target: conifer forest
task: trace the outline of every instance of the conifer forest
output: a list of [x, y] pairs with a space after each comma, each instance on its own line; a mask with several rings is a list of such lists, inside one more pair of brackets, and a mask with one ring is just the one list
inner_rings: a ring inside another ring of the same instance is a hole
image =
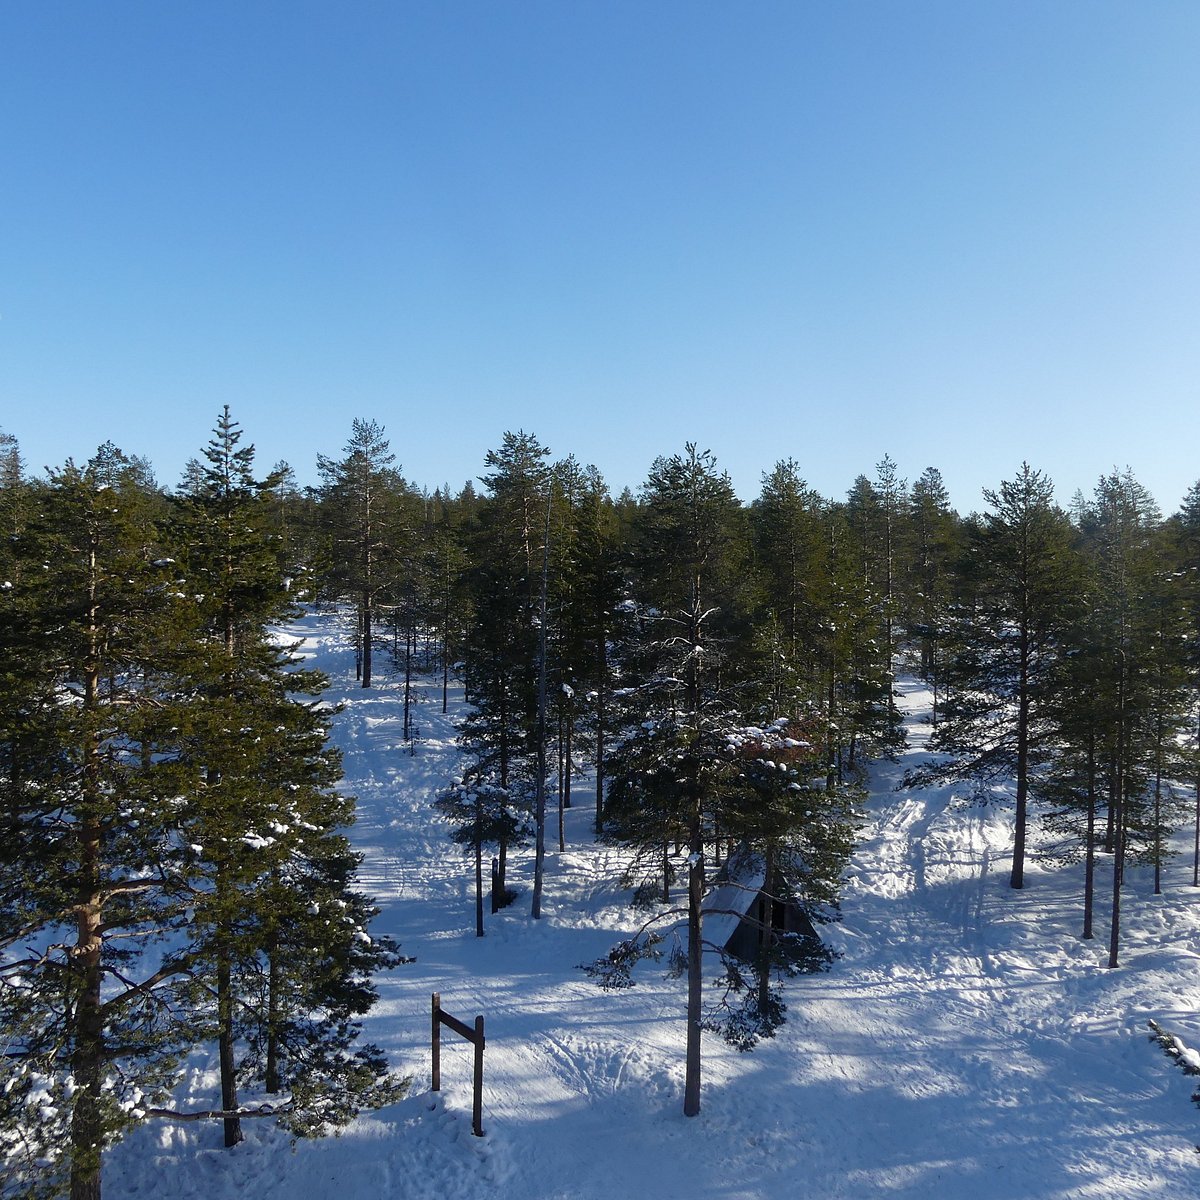
[[[960, 512], [933, 465], [907, 480], [888, 456], [829, 498], [809, 488], [802, 460], [765, 463], [758, 496], [739, 498], [713, 452], [691, 443], [663, 451], [638, 489], [613, 494], [599, 470], [522, 432], [505, 432], [471, 483], [430, 489], [410, 481], [380, 422], [353, 419], [344, 446], [316, 454], [310, 487], [284, 462], [267, 469], [228, 407], [177, 483], [162, 483], [134, 448], [103, 444], [90, 459], [34, 475], [10, 435], [0, 443], [0, 1196], [99, 1200], [109, 1151], [146, 1124], [209, 1129], [232, 1151], [261, 1123], [300, 1140], [346, 1129], [361, 1115], [404, 1103], [416, 1080], [377, 1043], [379, 979], [413, 970], [409, 933], [372, 930], [378, 910], [352, 838], [356, 811], [330, 731], [339, 709], [287, 630], [305, 613], [335, 627], [363, 695], [387, 682], [398, 704], [397, 756], [418, 756], [431, 713], [460, 704], [452, 771], [426, 782], [427, 823], [459, 871], [464, 939], [489, 935], [499, 920], [539, 921], [555, 902], [555, 871], [582, 822], [613, 863], [628, 922], [619, 937], [589, 933], [568, 965], [579, 985], [618, 1011], [636, 981], [666, 973], [682, 1007], [681, 1110], [698, 1116], [708, 1048], [762, 1049], [797, 1012], [790, 988], [837, 968], [831, 942], [863, 829], [872, 770], [909, 796], [948, 786], [962, 811], [1002, 811], [1008, 838], [1003, 887], [1024, 893], [1035, 871], [1071, 869], [1070, 926], [1104, 970], [1125, 967], [1124, 921], [1145, 896], [1200, 888], [1200, 482], [1170, 515], [1129, 471], [1112, 470], [1063, 508], [1047, 475], [1025, 462]], [[756, 943], [748, 953], [713, 944], [721, 888], [753, 876], [760, 897]], [[909, 759], [901, 680], [927, 693], [928, 752]], [[212, 1060], [215, 1092], [192, 1106], [179, 1084], [199, 1053]]]

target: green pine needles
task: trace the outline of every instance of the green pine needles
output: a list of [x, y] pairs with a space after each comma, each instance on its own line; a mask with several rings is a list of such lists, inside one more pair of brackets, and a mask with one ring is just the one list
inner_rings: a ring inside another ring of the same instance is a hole
[[[240, 1139], [240, 1119], [272, 1112], [296, 1135], [327, 1133], [364, 1106], [390, 1102], [404, 1090], [375, 1047], [358, 1045], [358, 1020], [373, 1004], [372, 972], [404, 962], [393, 942], [366, 933], [375, 910], [353, 887], [358, 860], [342, 832], [353, 820], [353, 803], [336, 791], [341, 762], [328, 744], [328, 716], [313, 701], [325, 684], [269, 632], [294, 611], [275, 534], [275, 476], [253, 479], [253, 454], [225, 409], [201, 463], [192, 464], [181, 495], [170, 498], [153, 486], [144, 465], [108, 445], [82, 468], [70, 463], [43, 483], [17, 481], [22, 523], [5, 548], [7, 586], [0, 595], [0, 641], [5, 647], [0, 705], [0, 1021], [4, 1034], [0, 1087], [0, 1196], [29, 1197], [68, 1191], [74, 1200], [99, 1200], [103, 1150], [142, 1119], [193, 1119], [170, 1099], [182, 1058], [202, 1043], [217, 1044], [221, 1068], [220, 1117], [228, 1145]], [[268, 1105], [240, 1106], [239, 1087], [271, 1094]]]

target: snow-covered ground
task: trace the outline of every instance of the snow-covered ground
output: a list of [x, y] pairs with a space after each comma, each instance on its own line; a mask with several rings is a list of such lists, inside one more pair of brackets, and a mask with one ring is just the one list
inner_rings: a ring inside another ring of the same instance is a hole
[[[1182, 862], [1171, 864], [1164, 896], [1154, 898], [1149, 878], [1133, 871], [1125, 895], [1123, 967], [1105, 969], [1107, 926], [1091, 944], [1078, 939], [1081, 870], [1027, 871], [1025, 891], [1009, 890], [1010, 826], [1003, 810], [953, 807], [948, 789], [906, 793], [891, 789], [923, 752], [928, 696], [913, 684], [904, 688], [911, 747], [904, 760], [878, 769], [862, 838], [844, 894], [844, 921], [826, 934], [843, 955], [830, 972], [788, 983], [789, 1020], [775, 1039], [744, 1055], [706, 1034], [702, 1114], [682, 1117], [683, 985], [645, 963], [633, 991], [605, 994], [577, 970], [637, 924], [618, 885], [619, 856], [591, 840], [592, 801], [585, 785], [567, 818], [568, 851], [549, 850], [543, 920], [529, 919], [530, 856], [518, 854], [512, 873], [525, 894], [475, 938], [470, 869], [431, 811], [431, 800], [454, 770], [456, 694], [446, 717], [434, 681], [420, 683], [415, 756], [402, 743], [402, 688], [382, 670], [367, 693], [354, 686], [351, 656], [329, 619], [312, 616], [298, 628], [313, 663], [331, 674], [330, 698], [346, 704], [334, 726], [360, 816], [353, 837], [365, 856], [360, 878], [382, 909], [374, 929], [396, 935], [417, 962], [385, 975], [366, 1031], [414, 1081], [406, 1101], [358, 1120], [339, 1137], [294, 1145], [265, 1121], [248, 1121], [246, 1143], [222, 1150], [219, 1125], [147, 1125], [109, 1154], [104, 1171], [107, 1195], [222, 1198], [504, 1200], [791, 1200], [796, 1197], [1006, 1200], [1156, 1197], [1171, 1200], [1200, 1195], [1200, 1111], [1189, 1100], [1192, 1083], [1148, 1039], [1148, 1018], [1200, 1045], [1200, 899]], [[448, 1035], [442, 1039], [442, 1093], [430, 1093], [430, 995], [437, 991], [446, 1010], [468, 1021], [484, 1013], [487, 1039], [482, 1140], [471, 1136], [470, 1046]], [[212, 1064], [198, 1063], [190, 1079], [191, 1099], [214, 1099]]]

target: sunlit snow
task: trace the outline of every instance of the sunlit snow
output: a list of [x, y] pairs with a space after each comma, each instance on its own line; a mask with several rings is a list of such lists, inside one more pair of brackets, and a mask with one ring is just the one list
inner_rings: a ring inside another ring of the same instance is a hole
[[[1107, 925], [1090, 945], [1077, 938], [1083, 871], [1028, 869], [1025, 891], [1009, 890], [1010, 814], [1004, 806], [959, 809], [947, 789], [908, 793], [891, 790], [923, 753], [930, 696], [913, 683], [901, 688], [912, 750], [875, 771], [862, 842], [847, 875], [842, 924], [822, 931], [842, 955], [830, 972], [789, 981], [789, 1019], [776, 1038], [743, 1055], [705, 1034], [702, 1112], [692, 1120], [682, 1117], [683, 983], [644, 963], [630, 992], [604, 993], [577, 970], [641, 923], [619, 884], [621, 855], [590, 837], [594, 810], [587, 779], [576, 779], [564, 853], [549, 849], [542, 921], [528, 917], [533, 851], [515, 854], [509, 875], [523, 895], [475, 938], [471, 870], [430, 808], [435, 792], [455, 776], [454, 718], [462, 712], [460, 691], [443, 717], [439, 679], [418, 682], [420, 740], [411, 756], [403, 743], [403, 681], [380, 667], [370, 691], [354, 685], [353, 654], [330, 617], [310, 616], [297, 629], [310, 660], [334, 680], [326, 701], [345, 703], [333, 726], [360, 817], [352, 838], [364, 856], [360, 880], [383, 910], [371, 932], [394, 934], [417, 961], [385, 976], [366, 1031], [414, 1081], [409, 1098], [390, 1109], [361, 1117], [339, 1138], [292, 1145], [269, 1121], [247, 1121], [245, 1144], [224, 1151], [219, 1124], [147, 1124], [107, 1156], [104, 1187], [108, 1196], [153, 1196], [272, 1200], [492, 1200], [778, 1200], [885, 1197], [889, 1200], [1111, 1200], [1141, 1197], [1174, 1200], [1200, 1194], [1200, 1111], [1189, 1100], [1192, 1082], [1148, 1039], [1148, 1018], [1200, 1045], [1200, 917], [1188, 862], [1168, 866], [1165, 895], [1155, 899], [1147, 873], [1129, 871], [1122, 968], [1104, 969]], [[429, 1092], [430, 995], [461, 1020], [486, 1017], [483, 1139], [471, 1137], [470, 1046], [444, 1038], [441, 1094]], [[210, 1104], [217, 1096], [216, 1054], [195, 1060], [179, 1101]]]

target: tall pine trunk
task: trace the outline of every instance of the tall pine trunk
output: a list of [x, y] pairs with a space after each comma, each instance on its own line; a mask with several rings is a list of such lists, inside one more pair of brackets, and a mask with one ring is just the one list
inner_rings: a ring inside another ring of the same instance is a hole
[[364, 590], [361, 599], [362, 677], [361, 686], [367, 688], [371, 687], [373, 648], [373, 616], [370, 590]]
[[687, 1021], [684, 1100], [684, 1115], [691, 1118], [700, 1112], [701, 1066], [702, 974], [702, 905], [704, 881], [704, 860], [699, 797], [694, 798], [689, 839], [687, 987]]
[[1089, 729], [1087, 769], [1088, 773], [1087, 798], [1087, 817], [1085, 863], [1084, 914], [1082, 937], [1087, 940], [1094, 938], [1093, 921], [1095, 886], [1095, 859], [1097, 803], [1097, 765], [1095, 751], [1095, 729]]
[[403, 737], [406, 742], [412, 742], [411, 694], [413, 644], [415, 640], [415, 632], [409, 625], [405, 632], [405, 669], [403, 715]]
[[[225, 1113], [235, 1113], [238, 1107], [235, 1054], [234, 1007], [230, 956], [224, 935], [220, 935], [217, 948], [217, 993], [219, 1061], [221, 1081], [222, 1108]], [[244, 1140], [238, 1116], [226, 1116], [223, 1122], [225, 1148], [234, 1146]]]
[[1125, 653], [1122, 648], [1118, 695], [1117, 749], [1117, 765], [1114, 791], [1111, 808], [1111, 818], [1114, 829], [1112, 902], [1108, 968], [1116, 968], [1119, 964], [1119, 950], [1121, 907], [1121, 889], [1123, 881], [1123, 859], [1124, 853], [1126, 809], [1125, 782], [1126, 719], [1125, 708]]
[[[482, 799], [477, 792], [475, 799], [475, 834], [474, 839], [475, 861], [475, 893], [476, 937], [485, 937], [483, 891], [483, 878]], [[493, 894], [493, 913], [495, 910], [495, 898]]]
[[[605, 742], [605, 701], [607, 681], [607, 654], [606, 641], [603, 635], [597, 639], [598, 654], [597, 659], [598, 670], [596, 728], [595, 823], [595, 831], [598, 836], [602, 832], [604, 817], [604, 764]], [[1200, 797], [1200, 781], [1198, 781], [1198, 797]], [[1200, 799], [1198, 799], [1198, 811], [1200, 811]]]
[[[79, 857], [79, 883], [75, 905], [76, 939], [71, 965], [80, 982], [75, 1008], [72, 1071], [76, 1091], [72, 1099], [70, 1200], [101, 1200], [102, 1140], [103, 1136], [102, 1095], [105, 1050], [102, 996], [102, 926], [101, 861], [103, 829], [96, 807], [99, 799], [101, 746], [95, 733], [87, 734], [83, 778], [84, 803], [78, 833]], [[83, 712], [94, 714], [100, 705], [101, 680], [98, 665], [101, 641], [96, 594], [98, 571], [95, 547], [89, 554], [89, 665], [84, 681]]]
[[1197, 770], [1194, 782], [1195, 800], [1195, 826], [1193, 872], [1192, 886], [1200, 888], [1200, 722], [1198, 722], [1196, 738]]
[[268, 967], [267, 1029], [264, 1081], [265, 1092], [276, 1095], [281, 1089], [282, 1083], [279, 1061], [279, 1045], [281, 1025], [281, 975], [277, 942], [277, 931], [272, 930], [271, 943], [267, 951]]
[[763, 889], [759, 896], [761, 920], [758, 974], [758, 1011], [761, 1020], [769, 1010], [771, 963], [774, 933], [774, 896], [775, 892], [774, 849], [769, 843], [765, 850], [765, 865]]
[[76, 1089], [73, 1099], [71, 1130], [71, 1200], [101, 1200], [102, 1090], [104, 1065], [103, 1013], [101, 987], [101, 901], [99, 879], [100, 823], [88, 818], [82, 824], [80, 832], [81, 864], [80, 891], [76, 910], [77, 932], [73, 966], [81, 981], [75, 1015], [75, 1042], [72, 1058], [72, 1072]]
[[[700, 1112], [701, 1073], [702, 965], [702, 905], [705, 880], [702, 793], [699, 767], [701, 704], [699, 667], [694, 653], [688, 663], [687, 704], [696, 744], [692, 750], [693, 762], [688, 783], [689, 801], [688, 876], [687, 1022], [685, 1068], [684, 1115], [692, 1118]], [[692, 584], [690, 623], [690, 644], [694, 647], [700, 644], [701, 586], [698, 576]]]
[[1030, 641], [1028, 628], [1023, 621], [1021, 631], [1017, 723], [1016, 810], [1013, 859], [1010, 884], [1013, 889], [1023, 889], [1028, 812], [1029, 763], [1030, 689], [1029, 685]]

